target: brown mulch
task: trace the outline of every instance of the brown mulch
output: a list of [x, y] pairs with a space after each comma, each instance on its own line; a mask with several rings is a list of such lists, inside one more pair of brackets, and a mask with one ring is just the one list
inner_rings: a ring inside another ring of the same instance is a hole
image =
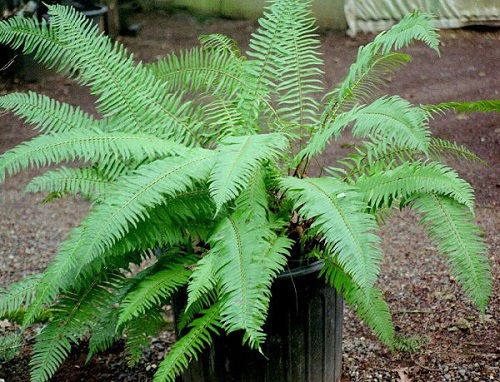
[[[432, 120], [432, 130], [437, 136], [465, 144], [487, 161], [490, 167], [460, 162], [451, 163], [477, 191], [477, 220], [484, 228], [492, 262], [495, 280], [493, 298], [483, 318], [463, 294], [453, 277], [448, 274], [445, 260], [437, 254], [410, 212], [403, 212], [393, 217], [382, 233], [385, 256], [380, 284], [391, 307], [398, 332], [407, 335], [420, 336], [423, 344], [416, 354], [397, 353], [391, 354], [347, 308], [344, 326], [344, 348], [343, 381], [487, 381], [500, 380], [498, 321], [500, 304], [498, 256], [500, 252], [500, 117], [492, 114], [464, 116], [452, 114]], [[435, 103], [450, 100], [499, 99], [500, 31], [455, 30], [442, 32], [441, 56], [419, 44], [407, 50], [415, 60], [391, 79], [388, 93], [400, 95], [415, 103]], [[40, 195], [25, 195], [21, 192], [29, 179], [40, 171], [34, 170], [9, 179], [0, 189], [0, 285], [5, 285], [31, 274], [43, 271], [69, 229], [78, 222], [89, 208], [84, 200], [69, 198], [52, 205], [40, 205]], [[125, 45], [141, 59], [149, 61], [175, 50], [192, 46], [198, 34], [219, 32], [231, 36], [245, 47], [249, 36], [256, 26], [254, 22], [217, 19], [200, 20], [184, 14], [138, 14], [137, 19], [145, 26], [137, 38], [121, 38]], [[132, 369], [127, 368], [120, 343], [85, 366], [85, 347], [76, 348], [53, 381], [148, 381], [172, 340], [172, 333], [165, 332], [145, 354], [144, 362]], [[339, 32], [321, 32], [328, 85], [339, 82], [354, 58], [358, 47], [370, 40], [373, 36], [360, 36], [352, 40]], [[93, 111], [92, 96], [73, 82], [54, 75], [35, 85], [0, 77], [0, 94], [16, 91], [34, 90]], [[36, 134], [9, 113], [0, 117], [0, 153]], [[0, 365], [0, 382], [28, 381], [28, 364], [30, 348], [26, 345], [20, 358]], [[352, 143], [352, 138], [346, 137], [330, 148], [322, 162], [328, 164], [346, 154], [345, 144]], [[7, 322], [0, 322], [0, 328], [7, 326]]]

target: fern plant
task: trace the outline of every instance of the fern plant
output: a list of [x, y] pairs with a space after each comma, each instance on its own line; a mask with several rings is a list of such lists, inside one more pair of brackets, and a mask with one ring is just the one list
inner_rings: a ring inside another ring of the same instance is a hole
[[[432, 137], [429, 126], [434, 112], [459, 111], [500, 111], [500, 101], [487, 101], [418, 106], [397, 96], [374, 97], [387, 75], [410, 61], [412, 57], [397, 51], [418, 40], [438, 52], [439, 40], [429, 15], [415, 12], [359, 50], [358, 56], [341, 85], [326, 93], [323, 87], [323, 66], [309, 0], [273, 0], [267, 8], [258, 29], [252, 36], [249, 50], [244, 57], [233, 40], [219, 34], [201, 37], [201, 46], [168, 56], [153, 64], [138, 63], [124, 47], [103, 35], [87, 20], [69, 7], [49, 6], [50, 25], [25, 18], [12, 18], [0, 23], [0, 42], [34, 54], [37, 60], [88, 87], [96, 97], [99, 120], [74, 107], [35, 93], [15, 93], [0, 97], [0, 107], [17, 114], [42, 134], [4, 153], [0, 158], [0, 180], [30, 167], [57, 165], [78, 160], [81, 166], [59, 167], [33, 179], [26, 190], [47, 193], [51, 199], [79, 194], [91, 199], [92, 210], [60, 246], [58, 254], [44, 273], [8, 287], [0, 296], [0, 313], [4, 316], [22, 310], [24, 329], [50, 309], [52, 318], [39, 335], [31, 364], [32, 382], [46, 381], [55, 373], [74, 343], [89, 338], [90, 357], [124, 336], [131, 364], [138, 361], [149, 336], [164, 328], [162, 308], [178, 288], [188, 288], [187, 306], [180, 320], [184, 333], [159, 366], [154, 381], [173, 381], [217, 334], [241, 331], [243, 344], [259, 350], [267, 336], [263, 330], [274, 280], [291, 258], [322, 261], [324, 280], [339, 291], [384, 343], [393, 348], [396, 341], [389, 308], [376, 284], [382, 258], [377, 231], [386, 209], [413, 208], [421, 217], [421, 222], [471, 299], [484, 311], [492, 289], [486, 246], [474, 219], [474, 197], [472, 187], [442, 162], [448, 156], [481, 161], [465, 147]], [[307, 177], [310, 162], [348, 128], [362, 141], [348, 158], [329, 164], [329, 176], [317, 178]], [[130, 264], [142, 264], [146, 258], [151, 265], [138, 273], [127, 273]]]

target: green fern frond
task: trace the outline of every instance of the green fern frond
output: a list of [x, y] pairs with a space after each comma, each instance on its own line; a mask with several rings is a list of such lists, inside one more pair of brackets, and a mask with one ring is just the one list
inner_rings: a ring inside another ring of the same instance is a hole
[[380, 45], [382, 54], [388, 53], [393, 50], [399, 50], [409, 45], [415, 40], [422, 41], [432, 49], [439, 53], [439, 35], [436, 28], [433, 25], [432, 15], [416, 11], [411, 13], [404, 16], [402, 20], [387, 31], [381, 33], [374, 39], [374, 43]]
[[244, 73], [243, 77], [248, 84], [248, 87], [242, 89], [241, 97], [242, 107], [245, 112], [246, 119], [250, 120], [254, 120], [262, 106], [262, 99], [269, 100], [269, 93], [274, 90], [274, 82], [279, 74], [280, 50], [280, 45], [286, 35], [288, 26], [287, 17], [298, 4], [296, 0], [273, 0], [268, 7], [265, 8], [263, 16], [258, 20], [260, 27], [256, 32], [252, 34], [249, 45], [249, 49], [246, 53], [251, 59], [246, 61], [244, 67]]
[[151, 343], [150, 336], [156, 336], [165, 326], [165, 320], [162, 315], [160, 309], [149, 309], [142, 315], [128, 322], [124, 332], [125, 334], [125, 348], [127, 355], [128, 366], [134, 366], [139, 362], [143, 356], [144, 351]]
[[6, 174], [12, 175], [31, 166], [41, 167], [65, 161], [81, 160], [95, 162], [105, 158], [111, 153], [115, 156], [124, 160], [134, 159], [140, 160], [178, 154], [187, 154], [187, 148], [182, 145], [150, 135], [143, 134], [121, 133], [117, 132], [107, 133], [97, 130], [74, 129], [63, 133], [56, 134], [52, 133], [39, 136], [19, 145], [0, 156], [0, 182], [4, 181]]
[[338, 137], [341, 133], [350, 123], [354, 122], [353, 132], [355, 136], [375, 138], [377, 142], [384, 142], [387, 146], [394, 145], [411, 148], [427, 153], [429, 148], [430, 131], [427, 125], [428, 115], [419, 108], [413, 106], [407, 101], [396, 96], [379, 98], [369, 105], [355, 106], [350, 110], [340, 114], [334, 119], [329, 120], [325, 126], [321, 127], [314, 132], [305, 148], [299, 153], [298, 158], [306, 157], [310, 158], [321, 153], [327, 145], [332, 137]]
[[315, 124], [317, 120], [319, 106], [313, 94], [323, 91], [321, 79], [323, 62], [319, 52], [319, 42], [313, 33], [315, 21], [311, 11], [311, 0], [302, 1], [296, 1], [294, 6], [287, 18], [285, 32], [280, 42], [280, 50], [278, 67], [279, 71], [276, 89], [279, 94], [278, 101], [278, 111], [285, 120], [296, 123]]
[[32, 92], [26, 93], [11, 93], [4, 96], [0, 97], [0, 109], [8, 110], [12, 112], [16, 115], [24, 118], [26, 123], [34, 125], [37, 130], [44, 132], [62, 132], [74, 129], [78, 129], [104, 127], [101, 123], [79, 108], [50, 98], [44, 95]]
[[226, 330], [230, 332], [244, 330], [243, 343], [248, 342], [251, 347], [259, 348], [265, 337], [262, 327], [264, 323], [267, 309], [267, 293], [263, 292], [269, 287], [273, 277], [282, 267], [281, 254], [273, 257], [269, 256], [268, 261], [261, 259], [263, 253], [267, 253], [269, 246], [268, 240], [272, 237], [268, 222], [257, 219], [247, 220], [247, 215], [237, 212], [231, 216], [222, 220], [214, 232], [210, 240], [212, 249], [217, 259], [217, 267], [216, 276], [220, 280], [221, 292], [225, 300], [221, 307], [222, 321]]
[[210, 50], [220, 50], [225, 51], [238, 58], [241, 54], [237, 42], [233, 39], [229, 37], [219, 33], [215, 33], [213, 34], [204, 34], [199, 36], [198, 39], [205, 49]]
[[71, 344], [77, 342], [86, 333], [98, 314], [99, 310], [104, 309], [112, 296], [107, 288], [119, 281], [119, 275], [109, 274], [104, 275], [100, 274], [87, 281], [81, 289], [72, 292], [68, 291], [54, 308], [56, 318], [47, 325], [37, 336], [37, 341], [33, 349], [34, 354], [30, 363], [31, 371], [31, 381], [36, 382], [44, 382], [49, 380], [55, 373], [60, 365], [68, 355], [71, 349]]
[[243, 85], [240, 78], [243, 64], [241, 60], [225, 50], [208, 50], [200, 47], [196, 47], [188, 50], [182, 51], [178, 54], [171, 54], [148, 67], [155, 76], [157, 78], [165, 82], [167, 91], [184, 90], [188, 90], [192, 92], [209, 92], [219, 94], [223, 94], [226, 99], [230, 98], [235, 91]]
[[42, 276], [41, 274], [34, 274], [36, 275], [29, 276], [22, 280], [16, 283], [12, 283], [7, 289], [0, 289], [0, 318], [6, 315], [17, 311], [30, 305], [35, 297], [34, 294], [36, 286]]
[[93, 197], [99, 194], [103, 194], [105, 190], [109, 187], [110, 181], [102, 176], [100, 172], [93, 168], [68, 168], [62, 167], [60, 169], [49, 171], [42, 175], [34, 178], [27, 186], [25, 192], [48, 192], [69, 193], [73, 195], [81, 194], [87, 197]]
[[428, 151], [429, 140], [430, 132], [427, 125], [427, 114], [417, 107], [412, 106], [409, 102], [397, 96], [383, 97], [366, 106], [359, 108], [356, 113], [356, 121], [353, 130], [353, 135], [364, 137], [376, 136], [383, 139], [386, 142], [391, 142], [397, 145], [411, 147], [424, 152]]
[[[24, 318], [23, 327], [31, 324], [40, 313], [44, 305], [49, 304], [54, 301], [59, 291], [72, 284], [85, 266], [97, 260], [102, 268], [110, 259], [114, 259], [134, 251], [143, 251], [155, 247], [172, 246], [177, 244], [190, 242], [197, 231], [199, 223], [209, 219], [214, 215], [215, 208], [208, 195], [208, 190], [191, 190], [180, 192], [171, 197], [165, 197], [164, 204], [151, 208], [147, 208], [144, 213], [149, 219], [138, 221], [133, 225], [128, 227], [128, 231], [105, 252], [99, 256], [87, 249], [84, 238], [84, 227], [78, 227], [72, 230], [68, 238], [61, 246], [58, 254], [44, 274], [36, 288], [36, 298], [28, 310]], [[96, 224], [100, 223], [106, 226], [106, 222], [96, 219]], [[93, 268], [100, 268], [95, 264]]]
[[481, 230], [474, 222], [474, 217], [470, 211], [453, 199], [444, 196], [423, 194], [417, 196], [413, 202], [412, 206], [422, 217], [420, 223], [424, 225], [430, 237], [437, 245], [438, 251], [448, 257], [448, 262], [452, 273], [463, 286], [464, 290], [483, 312], [492, 292], [492, 279], [487, 252], [487, 247], [481, 236]]
[[19, 16], [14, 16], [0, 22], [0, 43], [10, 46], [15, 49], [22, 49], [23, 54], [29, 54], [34, 53], [35, 60], [44, 64], [51, 68], [57, 66], [59, 71], [66, 72], [70, 70], [74, 71], [75, 69], [68, 58], [70, 54], [70, 48], [58, 38], [58, 30], [51, 23], [50, 28], [47, 20], [38, 20], [38, 18], [30, 18]]
[[366, 98], [372, 94], [374, 90], [385, 85], [388, 76], [407, 63], [411, 61], [411, 56], [404, 54], [392, 52], [393, 49], [400, 49], [408, 45], [416, 39], [424, 42], [439, 53], [439, 36], [432, 24], [432, 16], [418, 12], [414, 12], [405, 17], [388, 31], [380, 33], [373, 41], [359, 49], [357, 58], [355, 63], [351, 65], [348, 75], [339, 87], [330, 92], [325, 96], [328, 101], [321, 117], [322, 127], [335, 118], [345, 107], [352, 106], [358, 101]]
[[305, 148], [300, 151], [298, 155], [294, 158], [294, 162], [300, 161], [303, 158], [311, 158], [322, 153], [326, 146], [329, 144], [332, 137], [338, 137], [343, 130], [345, 128], [356, 119], [358, 107], [356, 107], [349, 111], [341, 114], [334, 119], [327, 123], [325, 127], [316, 129], [311, 136], [311, 137]]
[[382, 206], [390, 206], [393, 201], [408, 198], [417, 193], [435, 193], [449, 196], [472, 209], [474, 204], [474, 197], [472, 188], [467, 182], [458, 177], [457, 173], [451, 169], [437, 162], [421, 163], [418, 162], [414, 163], [405, 163], [396, 168], [385, 171], [380, 171], [370, 175], [363, 175], [357, 180], [356, 184], [366, 201], [378, 208]]
[[0, 336], [0, 361], [10, 361], [18, 356], [18, 355], [22, 349], [23, 341], [22, 336], [16, 333], [12, 333], [4, 336]]
[[118, 320], [120, 312], [118, 308], [124, 297], [143, 280], [157, 270], [158, 266], [162, 262], [158, 261], [157, 263], [139, 272], [135, 276], [128, 278], [124, 278], [119, 282], [113, 285], [111, 291], [113, 297], [106, 308], [100, 311], [91, 330], [91, 334], [88, 345], [89, 349], [89, 353], [87, 358], [87, 362], [96, 354], [107, 349], [123, 335], [123, 327], [118, 326]]
[[210, 308], [204, 311], [200, 317], [193, 321], [190, 325], [190, 330], [177, 341], [168, 352], [165, 358], [160, 364], [153, 380], [155, 382], [175, 382], [177, 377], [185, 370], [192, 359], [197, 359], [199, 354], [204, 348], [212, 343], [212, 335], [218, 335], [220, 326], [219, 322], [220, 318], [220, 303], [216, 303]]
[[239, 192], [247, 186], [249, 180], [258, 167], [263, 161], [276, 158], [280, 151], [284, 150], [288, 145], [287, 139], [281, 134], [274, 133], [272, 134], [264, 134], [233, 137], [228, 137], [222, 140], [216, 155], [215, 163], [210, 178], [210, 191], [218, 210], [222, 207], [222, 205], [238, 196]]
[[315, 219], [311, 227], [318, 230], [326, 244], [337, 254], [339, 263], [343, 268], [361, 288], [368, 290], [374, 283], [378, 275], [381, 253], [377, 245], [379, 239], [373, 232], [378, 228], [372, 215], [365, 212], [367, 205], [362, 198], [362, 194], [354, 187], [332, 178], [312, 178], [300, 179], [289, 177], [282, 180], [282, 187], [286, 193], [286, 197], [294, 202], [298, 213], [306, 219]]
[[432, 105], [432, 104], [423, 105], [422, 108], [426, 111], [430, 113], [444, 114], [449, 111], [452, 111], [460, 113], [488, 112], [500, 112], [500, 100], [480, 100], [482, 101], [458, 102], [448, 102], [437, 104]]
[[72, 50], [69, 58], [79, 68], [78, 77], [81, 83], [91, 85], [92, 92], [99, 95], [97, 102], [98, 110], [106, 116], [113, 116], [121, 121], [124, 126], [133, 131], [152, 132], [161, 132], [165, 134], [169, 134], [177, 140], [187, 143], [196, 142], [197, 131], [201, 125], [198, 119], [190, 119], [192, 112], [190, 104], [182, 102], [182, 95], [170, 94], [166, 92], [163, 84], [157, 80], [150, 71], [146, 70], [142, 64], [135, 65], [131, 56], [121, 45], [112, 43], [108, 37], [101, 34], [96, 25], [92, 23], [82, 14], [71, 7], [55, 5], [49, 7], [49, 14], [51, 18], [51, 25], [58, 30], [58, 37], [61, 42], [79, 48]]
[[[375, 140], [371, 142], [363, 142], [362, 145], [355, 148], [356, 152], [352, 153], [347, 157], [339, 161], [345, 168], [327, 169], [335, 176], [340, 175], [345, 181], [354, 182], [363, 174], [369, 175], [379, 171], [385, 171], [389, 169], [394, 168], [405, 162], [414, 162], [425, 157], [425, 153], [411, 147], [389, 144]], [[449, 158], [463, 159], [487, 165], [487, 163], [471, 151], [464, 146], [439, 138], [431, 138], [428, 149], [428, 157], [438, 161], [443, 161]]]
[[218, 268], [218, 262], [220, 261], [214, 251], [210, 251], [198, 261], [191, 275], [190, 275], [187, 289], [188, 293], [188, 297], [185, 311], [189, 310], [191, 306], [215, 289], [217, 284], [217, 279], [215, 278], [215, 274]]
[[161, 306], [172, 293], [187, 282], [191, 274], [191, 272], [188, 266], [193, 263], [193, 259], [188, 257], [182, 257], [175, 262], [171, 262], [167, 264], [165, 269], [160, 270], [140, 282], [124, 299], [121, 305], [121, 311], [118, 323], [119, 325], [143, 315], [156, 305]]
[[359, 318], [369, 326], [381, 341], [393, 349], [395, 340], [395, 332], [389, 308], [380, 289], [376, 287], [372, 287], [367, 290], [360, 288], [353, 282], [351, 277], [342, 270], [336, 263], [329, 258], [325, 260], [324, 266], [320, 274], [325, 277], [328, 283], [337, 290], [338, 293], [342, 293], [344, 300], [354, 309]]
[[213, 163], [213, 153], [206, 150], [193, 151], [189, 159], [174, 157], [155, 161], [149, 164], [141, 166], [133, 173], [122, 178], [112, 185], [103, 202], [91, 212], [82, 224], [85, 228], [83, 238], [86, 255], [79, 260], [81, 261], [86, 257], [94, 258], [110, 247], [128, 231], [130, 226], [134, 226], [148, 217], [148, 208], [161, 204], [167, 196], [174, 197], [176, 193], [186, 191], [197, 181], [202, 181], [207, 178]]
[[326, 94], [325, 99], [328, 101], [322, 116], [323, 126], [329, 120], [335, 118], [339, 112], [361, 101], [366, 100], [373, 94], [375, 90], [384, 87], [387, 83], [387, 78], [396, 71], [411, 61], [411, 56], [406, 54], [390, 52], [386, 54], [382, 54], [378, 53], [378, 45], [371, 43], [367, 45], [360, 47], [355, 63], [352, 64], [346, 77], [339, 87]]
[[251, 130], [246, 127], [237, 104], [234, 100], [227, 100], [224, 98], [216, 98], [203, 107], [205, 121], [207, 125], [207, 129], [201, 135], [204, 141], [210, 144], [217, 142], [230, 135], [241, 135]]
[[463, 145], [459, 145], [453, 142], [438, 138], [431, 138], [429, 149], [429, 154], [439, 160], [449, 157], [466, 160], [479, 163], [485, 166], [489, 165], [485, 161], [476, 154], [467, 148]]
[[[201, 180], [209, 175], [212, 153], [193, 155], [191, 159], [185, 160], [175, 157], [157, 161], [141, 167], [134, 173], [115, 183], [104, 201], [95, 208], [78, 228], [74, 229], [67, 240], [62, 245], [55, 261], [46, 272], [37, 294], [37, 301], [25, 319], [25, 324], [29, 324], [43, 304], [53, 300], [58, 290], [59, 285], [63, 285], [69, 271], [73, 276], [84, 266], [113, 246], [112, 254], [116, 249], [121, 253], [125, 253], [142, 245], [150, 245], [161, 240], [167, 241], [171, 234], [173, 240], [186, 240], [179, 228], [167, 226], [163, 216], [151, 208], [162, 203], [168, 194], [174, 198], [176, 193], [187, 190], [194, 180]], [[146, 217], [149, 218], [144, 225], [140, 224]], [[170, 234], [171, 228], [177, 231]]]
[[238, 210], [244, 210], [249, 212], [249, 217], [255, 216], [262, 219], [265, 219], [269, 210], [268, 196], [265, 178], [265, 170], [259, 167], [249, 178], [247, 184], [235, 201], [235, 205]]

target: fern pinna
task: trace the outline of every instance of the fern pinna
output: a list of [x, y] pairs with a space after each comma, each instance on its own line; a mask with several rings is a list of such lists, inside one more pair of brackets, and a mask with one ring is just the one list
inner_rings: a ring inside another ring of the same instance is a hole
[[[219, 34], [201, 37], [201, 46], [172, 55], [148, 65], [135, 61], [122, 45], [112, 42], [72, 8], [49, 6], [50, 26], [27, 18], [12, 18], [0, 23], [0, 42], [34, 54], [38, 61], [90, 87], [96, 99], [99, 120], [74, 107], [35, 93], [0, 96], [0, 108], [13, 112], [40, 131], [41, 135], [4, 153], [0, 158], [0, 180], [30, 167], [61, 164], [77, 160], [85, 165], [54, 169], [30, 181], [27, 191], [48, 193], [51, 198], [80, 194], [92, 200], [91, 212], [61, 245], [57, 256], [44, 273], [1, 291], [0, 310], [3, 316], [22, 310], [23, 328], [32, 324], [49, 308], [53, 317], [38, 336], [31, 365], [32, 381], [46, 381], [55, 373], [74, 343], [88, 337], [91, 356], [124, 336], [131, 363], [138, 361], [149, 336], [164, 328], [162, 308], [177, 289], [186, 287], [188, 293], [186, 310], [180, 320], [184, 333], [159, 366], [154, 381], [173, 381], [216, 335], [241, 330], [243, 343], [258, 350], [267, 337], [263, 330], [274, 278], [284, 269], [289, 258], [314, 258], [322, 262], [324, 279], [339, 291], [381, 339], [392, 348], [396, 342], [388, 306], [376, 284], [382, 258], [377, 232], [381, 210], [409, 207], [415, 210], [440, 252], [448, 257], [451, 271], [480, 309], [484, 310], [492, 289], [486, 247], [479, 228], [474, 224], [474, 197], [470, 185], [442, 162], [448, 155], [481, 161], [464, 147], [431, 136], [429, 126], [434, 112], [459, 111], [499, 111], [499, 101], [489, 101], [417, 106], [397, 96], [374, 97], [375, 90], [383, 86], [387, 75], [409, 62], [412, 57], [397, 51], [418, 40], [438, 52], [438, 36], [428, 15], [415, 12], [362, 48], [344, 81], [319, 100], [316, 94], [324, 92], [322, 62], [309, 0], [274, 0], [269, 4], [250, 43], [250, 50], [243, 56], [233, 40]], [[362, 141], [349, 157], [329, 166], [329, 177], [307, 178], [308, 164], [348, 128]], [[136, 274], [127, 272], [130, 264], [142, 264], [146, 258], [153, 264]]]

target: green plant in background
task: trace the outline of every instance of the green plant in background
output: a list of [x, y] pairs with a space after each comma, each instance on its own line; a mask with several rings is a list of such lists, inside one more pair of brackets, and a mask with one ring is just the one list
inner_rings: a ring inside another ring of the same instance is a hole
[[[25, 169], [79, 160], [83, 167], [59, 167], [33, 179], [26, 190], [48, 193], [50, 200], [66, 195], [82, 195], [90, 199], [93, 208], [79, 226], [73, 229], [45, 273], [9, 286], [0, 297], [0, 316], [22, 311], [23, 327], [29, 326], [48, 309], [51, 313], [49, 321], [37, 337], [31, 364], [32, 381], [47, 381], [67, 356], [73, 343], [89, 337], [89, 358], [124, 336], [131, 364], [138, 362], [150, 336], [165, 328], [162, 308], [176, 290], [187, 285], [187, 304], [180, 321], [183, 334], [157, 369], [155, 381], [172, 381], [220, 332], [242, 331], [244, 344], [259, 350], [267, 335], [263, 330], [273, 280], [290, 258], [323, 262], [323, 277], [338, 290], [383, 342], [394, 348], [396, 341], [388, 306], [376, 284], [382, 258], [377, 230], [391, 208], [414, 208], [440, 252], [447, 256], [451, 270], [480, 309], [484, 311], [492, 288], [486, 248], [479, 228], [474, 224], [472, 187], [441, 161], [446, 155], [481, 161], [465, 147], [432, 137], [428, 126], [433, 112], [451, 108], [484, 111], [500, 110], [498, 101], [416, 106], [396, 95], [372, 99], [376, 89], [383, 85], [385, 76], [412, 60], [408, 55], [396, 51], [419, 39], [438, 52], [438, 36], [427, 14], [414, 13], [361, 49], [344, 82], [318, 101], [315, 95], [323, 90], [321, 55], [308, 0], [276, 0], [267, 8], [245, 58], [234, 42], [223, 35], [202, 36], [200, 46], [147, 65], [137, 63], [121, 45], [112, 42], [76, 11], [60, 6], [50, 6], [50, 27], [27, 18], [13, 18], [0, 23], [0, 42], [36, 55], [37, 60], [91, 88], [101, 120], [77, 108], [35, 93], [15, 93], [0, 97], [0, 108], [12, 111], [43, 134], [4, 153], [0, 159], [0, 180]], [[328, 169], [329, 177], [307, 177], [308, 164], [348, 128], [361, 140], [350, 156]], [[137, 273], [127, 273], [130, 264], [142, 264], [146, 259], [151, 265]]]

